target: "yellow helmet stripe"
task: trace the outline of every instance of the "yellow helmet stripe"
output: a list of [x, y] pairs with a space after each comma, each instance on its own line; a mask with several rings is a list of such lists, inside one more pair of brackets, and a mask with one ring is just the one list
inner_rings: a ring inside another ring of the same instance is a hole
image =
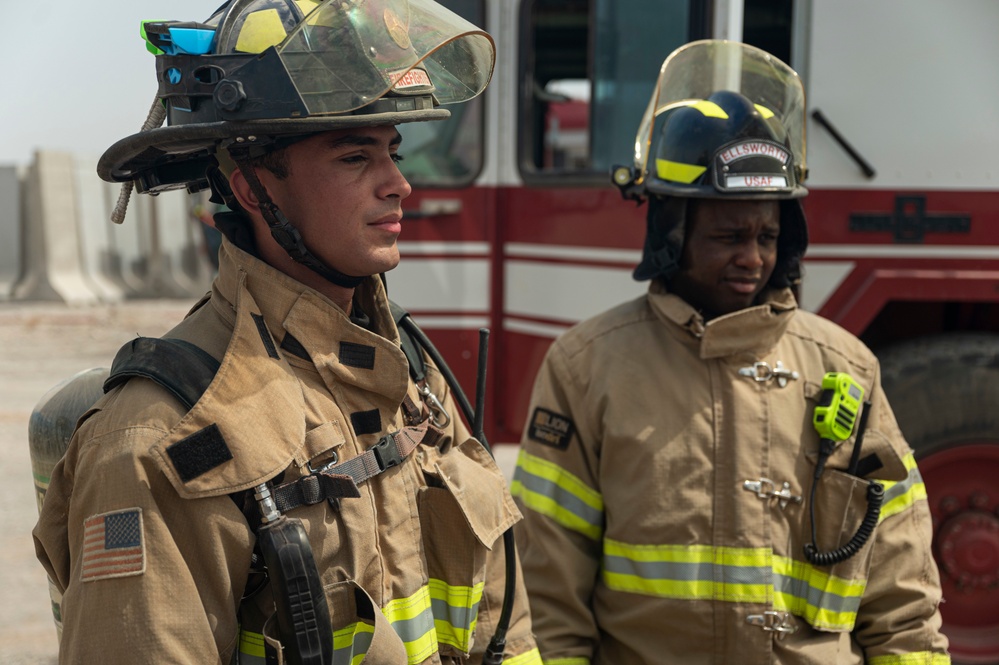
[[660, 179], [688, 184], [692, 183], [706, 171], [706, 167], [697, 165], [679, 163], [663, 159], [656, 159], [657, 174]]
[[689, 106], [701, 112], [704, 116], [714, 118], [725, 119], [729, 118], [728, 114], [719, 106], [715, 103], [707, 100], [699, 100], [689, 105]]
[[279, 14], [276, 9], [267, 9], [248, 14], [240, 31], [235, 48], [236, 51], [246, 53], [261, 53], [268, 48], [282, 42], [287, 35], [284, 25]]
[[761, 115], [763, 119], [769, 119], [775, 115], [773, 111], [764, 106], [757, 104], [753, 104], [757, 110]]

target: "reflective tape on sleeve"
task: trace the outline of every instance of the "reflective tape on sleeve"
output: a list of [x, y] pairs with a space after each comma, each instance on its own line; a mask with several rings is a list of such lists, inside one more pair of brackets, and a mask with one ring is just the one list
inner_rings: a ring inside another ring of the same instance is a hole
[[519, 455], [518, 462], [510, 492], [522, 501], [527, 508], [547, 516], [565, 528], [578, 532], [598, 542], [603, 532], [603, 496], [574, 475], [550, 461], [529, 454], [522, 450]]
[[927, 499], [926, 489], [919, 471], [913, 454], [909, 453], [902, 459], [908, 471], [908, 477], [904, 480], [896, 482], [890, 481], [879, 481], [884, 485], [885, 493], [879, 518], [879, 522], [887, 518], [905, 511], [918, 501]]

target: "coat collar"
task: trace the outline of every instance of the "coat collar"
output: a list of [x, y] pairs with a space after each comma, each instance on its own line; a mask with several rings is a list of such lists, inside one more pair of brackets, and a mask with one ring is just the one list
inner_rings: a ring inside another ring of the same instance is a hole
[[[211, 304], [232, 330], [216, 377], [197, 403], [151, 451], [182, 497], [192, 498], [244, 490], [277, 475], [298, 457], [306, 442], [305, 397], [290, 361], [304, 352], [331, 392], [338, 395], [349, 385], [370, 396], [372, 403], [385, 403], [389, 411], [397, 409], [408, 389], [408, 368], [380, 278], [370, 277], [358, 287], [355, 298], [372, 319], [373, 332], [354, 325], [346, 313], [331, 300], [224, 241]], [[199, 473], [184, 473], [184, 463], [201, 462], [184, 451], [207, 442], [218, 456]], [[287, 351], [289, 335], [294, 337], [297, 353]], [[178, 454], [185, 455], [178, 466]]]
[[650, 286], [647, 298], [652, 311], [685, 343], [697, 347], [699, 356], [704, 359], [724, 357], [743, 352], [764, 354], [774, 347], [785, 332], [797, 309], [796, 301], [790, 289], [773, 290], [766, 293], [762, 304], [734, 312], [705, 322], [701, 314], [680, 297], [671, 293], [659, 281], [654, 281]]

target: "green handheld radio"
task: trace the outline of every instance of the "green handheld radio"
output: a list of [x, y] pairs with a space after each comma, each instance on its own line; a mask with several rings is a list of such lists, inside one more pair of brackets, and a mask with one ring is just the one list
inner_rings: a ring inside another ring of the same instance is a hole
[[864, 390], [849, 374], [838, 372], [828, 372], [823, 378], [821, 386], [823, 391], [813, 416], [813, 425], [823, 439], [829, 439], [833, 441], [843, 441], [849, 438], [852, 433], [863, 400]]
[[827, 461], [835, 449], [836, 443], [847, 440], [853, 433], [858, 415], [863, 407], [849, 471], [854, 472], [863, 438], [870, 402], [863, 402], [864, 390], [850, 375], [840, 372], [830, 372], [825, 374], [821, 383], [823, 391], [813, 416], [813, 424], [820, 437], [819, 453], [813, 478], [809, 502], [812, 542], [804, 545], [804, 553], [807, 560], [816, 566], [832, 566], [854, 556], [866, 543], [877, 524], [884, 495], [883, 485], [873, 480], [869, 482], [867, 492], [867, 511], [857, 531], [846, 544], [831, 551], [818, 550], [815, 520], [815, 504], [816, 488]]

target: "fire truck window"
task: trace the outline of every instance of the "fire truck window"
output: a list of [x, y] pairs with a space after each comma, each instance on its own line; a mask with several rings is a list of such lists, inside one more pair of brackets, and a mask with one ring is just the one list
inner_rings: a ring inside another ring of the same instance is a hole
[[[440, 122], [401, 123], [397, 128], [404, 139], [399, 152], [406, 158], [400, 164], [400, 169], [412, 185], [420, 187], [453, 187], [470, 184], [481, 170], [483, 161], [484, 123], [482, 96], [469, 102], [447, 106], [452, 115], [449, 120]], [[439, 3], [475, 24], [481, 26], [485, 25], [485, 13], [484, 0], [438, 0]]]
[[522, 41], [520, 119], [520, 165], [524, 179], [555, 176], [606, 182], [611, 165], [631, 162], [636, 131], [661, 63], [672, 50], [689, 40], [695, 25], [690, 8], [692, 0], [525, 0], [521, 17]]
[[586, 79], [556, 79], [548, 82], [544, 89], [536, 93], [538, 98], [545, 101], [544, 133], [542, 159], [542, 168], [549, 169], [578, 171], [589, 169], [589, 147], [590, 81]]
[[599, 129], [593, 132], [592, 143], [593, 150], [591, 168], [606, 177], [613, 165], [633, 163], [636, 133], [663, 61], [671, 52], [691, 39], [696, 30], [690, 4], [700, 1], [660, 0], [597, 0], [594, 22], [598, 29], [595, 36], [593, 71], [595, 80], [592, 115], [592, 126]]
[[791, 63], [792, 39], [792, 24], [794, 0], [746, 0], [744, 6], [743, 29], [743, 38], [746, 43], [759, 47], [776, 56], [786, 63]]

